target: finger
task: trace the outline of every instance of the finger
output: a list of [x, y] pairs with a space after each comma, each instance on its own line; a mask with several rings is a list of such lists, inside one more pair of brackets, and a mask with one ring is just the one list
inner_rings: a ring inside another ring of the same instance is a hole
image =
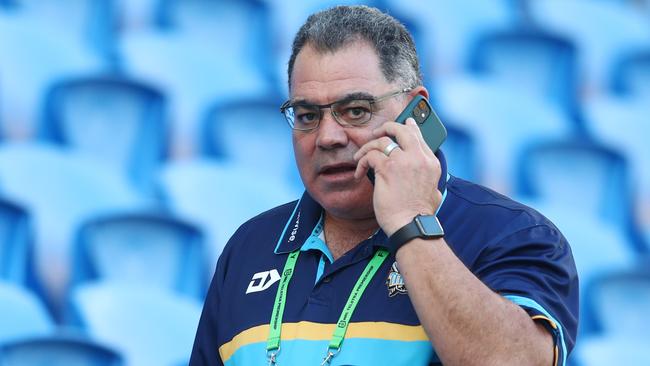
[[388, 157], [382, 152], [375, 150], [371, 150], [364, 155], [359, 161], [356, 168], [354, 175], [355, 179], [359, 179], [366, 175], [369, 168], [373, 168], [376, 172], [378, 166], [384, 162]]
[[355, 153], [354, 157], [355, 161], [360, 159], [371, 150], [377, 150], [381, 152], [390, 144], [394, 141], [387, 136], [383, 136], [383, 137], [376, 139], [370, 141], [365, 144]]
[[419, 128], [412, 118], [408, 118], [405, 124], [401, 124], [396, 122], [386, 122], [373, 131], [374, 136], [390, 136], [394, 137], [402, 149], [406, 151], [414, 147], [418, 147], [420, 143], [420, 139], [422, 138]]

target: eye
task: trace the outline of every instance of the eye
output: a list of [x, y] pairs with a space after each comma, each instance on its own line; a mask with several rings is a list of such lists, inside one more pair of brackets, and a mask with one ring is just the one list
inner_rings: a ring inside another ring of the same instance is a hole
[[370, 119], [371, 112], [369, 104], [367, 101], [353, 101], [344, 105], [340, 106], [339, 113], [342, 118], [346, 121], [353, 124], [356, 123], [363, 123]]
[[302, 106], [294, 106], [295, 116], [295, 123], [303, 125], [310, 125], [318, 123], [319, 119], [320, 119], [319, 110], [313, 108]]

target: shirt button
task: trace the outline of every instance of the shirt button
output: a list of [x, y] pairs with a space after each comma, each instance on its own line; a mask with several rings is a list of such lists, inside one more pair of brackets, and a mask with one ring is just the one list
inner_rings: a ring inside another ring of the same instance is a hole
[[327, 276], [328, 277], [324, 277], [322, 282], [324, 283], [328, 283], [331, 282], [331, 277]]

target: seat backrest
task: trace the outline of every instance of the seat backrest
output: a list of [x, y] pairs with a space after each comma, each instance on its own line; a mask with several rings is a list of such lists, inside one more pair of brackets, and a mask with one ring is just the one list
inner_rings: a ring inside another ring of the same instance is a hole
[[434, 105], [441, 115], [451, 120], [458, 126], [465, 129], [475, 138], [477, 151], [478, 165], [481, 169], [482, 183], [493, 189], [506, 194], [511, 193], [516, 170], [516, 158], [527, 145], [541, 139], [568, 135], [573, 130], [573, 123], [560, 108], [546, 100], [522, 93], [493, 78], [463, 75], [457, 77], [440, 79], [435, 86], [433, 94], [435, 96]]
[[193, 299], [180, 296], [170, 292], [155, 288], [122, 284], [95, 283], [90, 285], [83, 285], [76, 288], [71, 295], [71, 302], [75, 311], [79, 316], [88, 333], [95, 339], [109, 345], [124, 354], [128, 364], [144, 366], [173, 365], [188, 361], [201, 311], [201, 303]]
[[70, 287], [74, 287], [84, 282], [96, 280], [114, 281], [158, 287], [190, 296], [202, 300], [205, 294], [208, 273], [206, 257], [207, 253], [200, 230], [192, 225], [172, 217], [146, 213], [138, 214], [134, 213], [105, 215], [85, 222], [79, 229], [73, 250], [73, 276]]
[[40, 135], [46, 140], [62, 144], [81, 152], [90, 154], [123, 171], [137, 187], [143, 190], [147, 188], [151, 177], [159, 162], [166, 157], [168, 131], [165, 113], [165, 99], [162, 93], [151, 87], [132, 80], [109, 77], [85, 77], [60, 81], [47, 92]]
[[45, 365], [52, 366], [125, 366], [124, 362], [121, 356], [114, 350], [108, 347], [83, 338], [59, 335], [53, 335], [48, 337], [30, 337], [0, 346], [0, 365], [7, 366], [41, 366]]
[[634, 49], [647, 48], [650, 44], [650, 29], [647, 25], [647, 16], [633, 7], [616, 1], [566, 0], [528, 1], [532, 19], [539, 26], [572, 39], [577, 45], [581, 55], [579, 68], [584, 76], [584, 82], [589, 90], [606, 88], [610, 69], [619, 58]]
[[242, 223], [264, 211], [299, 198], [304, 189], [294, 189], [273, 174], [260, 173], [257, 169], [233, 164], [220, 163], [208, 160], [196, 160], [168, 164], [161, 173], [160, 180], [161, 189], [172, 212], [178, 216], [198, 224], [206, 233], [209, 243], [211, 268], [213, 268], [217, 258], [229, 238]]
[[518, 191], [520, 195], [542, 198], [547, 201], [554, 201], [587, 214], [595, 215], [624, 229], [631, 225], [632, 217], [632, 198], [627, 161], [620, 153], [599, 144], [582, 140], [551, 140], [531, 145], [522, 153], [519, 164]]
[[650, 272], [646, 266], [619, 271], [606, 273], [591, 283], [586, 292], [586, 301], [596, 320], [600, 331], [609, 334], [616, 334], [631, 337], [643, 337], [650, 340], [650, 321], [647, 316], [647, 311], [650, 307]]
[[148, 203], [126, 181], [124, 177], [107, 168], [95, 159], [71, 151], [63, 150], [59, 147], [37, 143], [5, 143], [0, 148], [0, 183], [3, 195], [25, 206], [33, 219], [35, 263], [40, 280], [49, 295], [63, 295], [60, 291], [66, 288], [70, 266], [70, 247], [76, 227], [82, 222], [95, 215], [144, 208]]
[[8, 342], [26, 337], [45, 335], [53, 332], [54, 328], [53, 322], [40, 300], [33, 294], [24, 288], [11, 283], [4, 282], [0, 282], [0, 343]]
[[294, 183], [298, 175], [294, 159], [290, 128], [279, 110], [281, 102], [275, 98], [245, 98], [217, 104], [208, 112], [203, 123], [201, 138], [202, 149], [207, 156], [214, 157], [222, 157], [233, 163], [258, 170], [261, 174], [265, 172], [285, 176], [286, 181]]
[[568, 113], [573, 113], [575, 108], [577, 89], [577, 51], [575, 45], [567, 39], [560, 36], [533, 30], [512, 30], [491, 32], [481, 36], [472, 48], [470, 56], [470, 69], [475, 72], [489, 74], [497, 77], [501, 81], [522, 92], [549, 99], [564, 108]]

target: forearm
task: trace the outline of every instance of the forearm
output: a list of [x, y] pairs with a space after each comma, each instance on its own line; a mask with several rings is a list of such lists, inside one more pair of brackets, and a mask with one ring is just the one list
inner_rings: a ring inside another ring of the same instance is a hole
[[449, 248], [443, 239], [431, 240], [415, 239], [400, 249], [397, 253], [398, 266], [403, 277], [411, 300], [420, 320], [436, 351], [445, 365], [551, 365], [553, 360], [553, 341], [551, 335], [540, 325], [535, 323], [522, 308], [493, 292], [471, 273]]

